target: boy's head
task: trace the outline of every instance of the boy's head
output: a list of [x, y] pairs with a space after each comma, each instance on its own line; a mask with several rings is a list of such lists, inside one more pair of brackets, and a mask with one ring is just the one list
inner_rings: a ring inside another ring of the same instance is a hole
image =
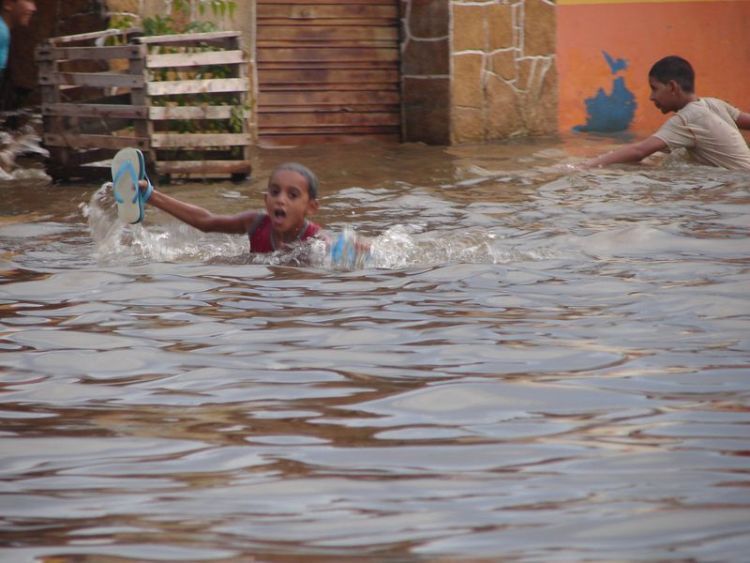
[[271, 175], [265, 195], [266, 212], [271, 219], [273, 231], [280, 235], [289, 234], [296, 235], [299, 229], [303, 227], [306, 217], [315, 213], [318, 209], [318, 180], [316, 175], [305, 166], [297, 163], [286, 163], [277, 167]]
[[694, 70], [688, 61], [678, 56], [668, 56], [656, 62], [652, 67], [649, 73], [649, 85], [651, 90], [650, 99], [662, 113], [667, 113], [680, 110], [694, 98]]
[[13, 28], [17, 26], [28, 26], [31, 18], [37, 9], [35, 0], [0, 0], [0, 13], [5, 21], [9, 28]]
[[694, 93], [695, 73], [690, 63], [682, 57], [676, 56], [667, 56], [656, 62], [649, 71], [649, 78], [652, 78], [664, 84], [674, 81], [686, 93], [690, 94]]

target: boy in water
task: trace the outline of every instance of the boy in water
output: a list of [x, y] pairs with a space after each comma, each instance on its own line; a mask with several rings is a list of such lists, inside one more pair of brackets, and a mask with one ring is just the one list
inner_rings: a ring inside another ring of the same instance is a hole
[[719, 99], [698, 97], [694, 92], [694, 70], [688, 61], [678, 56], [668, 56], [655, 63], [649, 73], [650, 99], [662, 113], [676, 112], [656, 133], [644, 140], [628, 145], [587, 161], [582, 167], [587, 168], [618, 163], [637, 162], [657, 151], [686, 148], [694, 160], [700, 163], [731, 169], [750, 170], [750, 150], [739, 129], [750, 129], [750, 115]]
[[[318, 210], [319, 204], [317, 199], [319, 182], [316, 175], [306, 167], [297, 163], [286, 163], [277, 167], [271, 175], [264, 198], [265, 202], [265, 212], [246, 211], [231, 215], [217, 215], [199, 206], [183, 202], [154, 189], [148, 198], [149, 203], [182, 221], [204, 232], [215, 232], [231, 234], [247, 234], [250, 242], [250, 251], [256, 253], [267, 253], [283, 249], [292, 243], [316, 236], [320, 230], [320, 226], [309, 221], [307, 217], [312, 215]], [[142, 192], [148, 193], [148, 181], [142, 180], [138, 184]]]

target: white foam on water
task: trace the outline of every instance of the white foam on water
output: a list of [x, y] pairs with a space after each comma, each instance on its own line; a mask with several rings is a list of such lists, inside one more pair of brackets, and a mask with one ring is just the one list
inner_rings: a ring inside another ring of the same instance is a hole
[[89, 228], [95, 247], [95, 258], [101, 262], [144, 262], [168, 262], [188, 260], [208, 260], [220, 257], [234, 258], [247, 252], [247, 239], [226, 235], [204, 234], [186, 225], [177, 223], [146, 227], [142, 224], [129, 225], [119, 220], [112, 192], [112, 182], [106, 182], [92, 196], [88, 205], [82, 205], [82, 211], [88, 222]]
[[20, 156], [34, 155], [46, 158], [50, 153], [40, 145], [41, 139], [31, 124], [26, 124], [15, 130], [0, 130], [0, 182], [35, 181], [48, 182], [52, 180], [43, 169], [34, 167], [25, 167], [17, 161]]
[[[397, 224], [375, 237], [361, 237], [350, 227], [345, 227], [341, 233], [325, 233], [323, 238], [306, 241], [282, 252], [267, 254], [250, 254], [246, 237], [229, 235], [202, 233], [184, 224], [173, 221], [163, 224], [151, 226], [123, 224], [117, 217], [111, 182], [106, 182], [92, 196], [88, 205], [81, 205], [82, 212], [87, 219], [95, 250], [95, 258], [100, 262], [165, 262], [199, 260], [204, 261], [238, 261], [276, 265], [307, 266], [329, 270], [399, 269], [417, 266], [432, 266], [450, 263], [503, 264], [511, 262], [547, 259], [553, 251], [550, 244], [535, 248], [525, 244], [523, 251], [490, 230], [480, 228], [445, 231], [421, 231], [418, 226]], [[331, 259], [331, 246], [340, 234], [351, 236], [365, 247], [369, 246], [370, 252], [359, 252], [353, 261], [337, 261]]]

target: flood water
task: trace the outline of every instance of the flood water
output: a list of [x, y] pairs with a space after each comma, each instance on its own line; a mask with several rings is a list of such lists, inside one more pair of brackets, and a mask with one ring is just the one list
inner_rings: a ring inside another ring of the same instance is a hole
[[750, 540], [750, 175], [678, 162], [564, 174], [553, 166], [605, 150], [604, 144], [540, 140], [473, 147], [375, 146], [321, 147], [256, 153], [254, 177], [244, 183], [173, 183], [164, 191], [223, 213], [261, 207], [267, 174], [281, 161], [298, 160], [318, 171], [323, 185], [318, 221], [335, 233], [348, 226], [373, 239], [373, 258], [363, 269], [333, 269], [318, 247], [276, 256], [250, 257], [246, 238], [199, 234], [150, 207], [144, 226], [122, 226], [113, 219], [111, 200], [99, 184], [49, 185], [31, 180], [1, 185], [0, 227], [0, 559], [4, 561], [400, 561], [747, 560]]

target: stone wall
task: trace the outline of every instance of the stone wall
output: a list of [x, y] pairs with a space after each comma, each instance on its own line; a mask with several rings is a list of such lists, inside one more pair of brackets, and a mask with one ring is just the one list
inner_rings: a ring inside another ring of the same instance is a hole
[[450, 8], [448, 0], [402, 0], [401, 10], [402, 14], [402, 136], [405, 141], [418, 141], [434, 144], [451, 144], [451, 134]]
[[485, 141], [521, 135], [551, 133], [557, 131], [557, 76], [555, 66], [555, 4], [549, 0], [403, 0], [403, 24], [404, 36], [402, 54], [405, 140], [442, 144]]

